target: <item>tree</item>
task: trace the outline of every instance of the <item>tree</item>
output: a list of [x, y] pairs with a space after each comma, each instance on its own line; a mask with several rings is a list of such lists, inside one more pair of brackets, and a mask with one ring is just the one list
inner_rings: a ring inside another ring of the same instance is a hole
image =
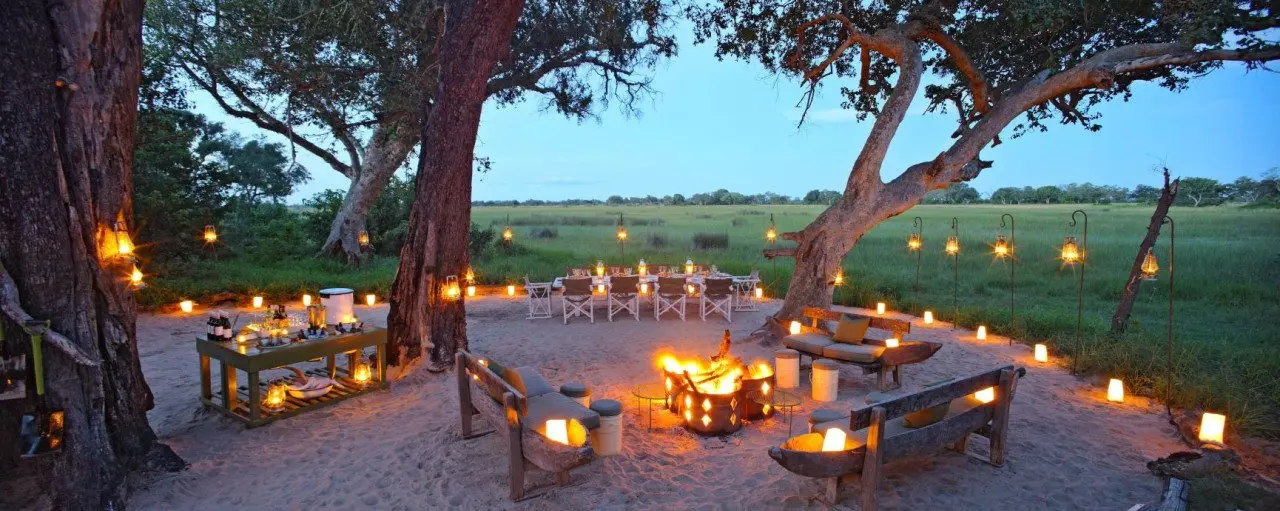
[[1131, 270], [1121, 294], [1116, 311], [1113, 315], [1111, 322], [1111, 333], [1117, 336], [1123, 333], [1127, 327], [1131, 314], [1133, 305], [1140, 290], [1143, 275], [1142, 268], [1146, 256], [1152, 249], [1159, 235], [1163, 225], [1168, 221], [1167, 216], [1168, 210], [1175, 200], [1179, 190], [1180, 180], [1170, 181], [1168, 168], [1162, 168], [1164, 182], [1146, 233], [1139, 246], [1135, 259], [1131, 265]]
[[1226, 199], [1233, 202], [1251, 203], [1257, 200], [1261, 194], [1262, 189], [1259, 182], [1247, 176], [1241, 176], [1231, 183], [1224, 186], [1224, 194]]
[[[5, 119], [0, 125], [0, 285], [0, 315], [8, 328], [33, 318], [50, 324], [44, 345], [45, 404], [64, 411], [65, 441], [60, 453], [32, 465], [55, 509], [123, 509], [127, 501], [126, 474], [143, 465], [181, 467], [183, 462], [157, 439], [145, 416], [154, 399], [140, 368], [136, 334], [136, 302], [125, 282], [133, 263], [117, 252], [113, 227], [117, 220], [132, 221], [131, 178], [141, 59], [142, 0], [103, 2], [88, 0], [43, 1], [15, 0], [0, 3], [0, 97]], [[0, 423], [15, 432], [18, 407], [0, 409]], [[17, 457], [11, 436], [0, 455]]]
[[1034, 192], [1034, 198], [1036, 202], [1046, 204], [1063, 202], [1063, 191], [1061, 187], [1047, 185], [1036, 188]]
[[[366, 229], [367, 214], [396, 170], [400, 168], [420, 141], [421, 127], [434, 103], [429, 97], [424, 111], [419, 101], [422, 91], [436, 91], [443, 2], [428, 0], [389, 2], [377, 0], [297, 2], [276, 0], [158, 0], [148, 8], [148, 44], [171, 57], [171, 65], [184, 72], [195, 86], [209, 93], [229, 115], [250, 120], [260, 128], [285, 136], [297, 147], [314, 154], [352, 181], [321, 250], [344, 255], [351, 264], [360, 261], [359, 232]], [[528, 92], [546, 96], [548, 107], [571, 117], [586, 118], [611, 101], [619, 101], [628, 109], [648, 92], [648, 80], [634, 72], [676, 52], [674, 39], [666, 34], [669, 6], [656, 0], [560, 2], [541, 0], [528, 2], [513, 42], [514, 54], [493, 67], [486, 96], [502, 104], [520, 102]]]
[[450, 298], [442, 292], [447, 275], [463, 275], [470, 264], [468, 255], [474, 147], [489, 78], [499, 59], [507, 57], [523, 0], [448, 0], [437, 91], [423, 95], [424, 108], [433, 103], [422, 133], [424, 152], [419, 161], [416, 195], [411, 208], [408, 230], [395, 280], [392, 285], [389, 319], [388, 362], [399, 366], [419, 358], [424, 342], [430, 351], [428, 370], [442, 371], [451, 366], [456, 351], [467, 348], [465, 308], [462, 297]]
[[1207, 178], [1192, 177], [1180, 179], [1179, 191], [1175, 204], [1183, 206], [1189, 206], [1197, 207], [1221, 204], [1224, 200], [1225, 187], [1215, 179]]
[[[833, 278], [843, 257], [873, 226], [914, 206], [930, 191], [977, 178], [992, 162], [980, 159], [981, 149], [1001, 142], [1001, 134], [1012, 124], [1011, 137], [1043, 129], [1052, 120], [1098, 130], [1095, 106], [1110, 99], [1129, 97], [1134, 82], [1151, 81], [1175, 91], [1226, 61], [1243, 61], [1251, 68], [1280, 57], [1280, 47], [1262, 38], [1276, 21], [1263, 3], [1202, 2], [1169, 4], [1142, 2], [1036, 2], [994, 3], [977, 1], [848, 3], [835, 0], [781, 3], [774, 0], [744, 0], [695, 6], [690, 9], [698, 42], [715, 38], [717, 55], [757, 60], [769, 70], [799, 76], [807, 87], [801, 104], [809, 105], [825, 77], [858, 77], [859, 86], [841, 88], [844, 104], [862, 117], [874, 117], [874, 123], [850, 171], [840, 200], [800, 231], [780, 234], [797, 245], [766, 251], [766, 256], [794, 256], [795, 271], [778, 319], [796, 318], [805, 306], [826, 306], [831, 303]], [[951, 145], [940, 153], [908, 167], [887, 184], [880, 177], [885, 155], [926, 74], [930, 75], [923, 95], [930, 111], [953, 111], [958, 118]]]
[[994, 203], [1005, 204], [1018, 204], [1022, 202], [1022, 195], [1020, 189], [1013, 187], [1003, 187], [994, 191], [989, 200]]
[[1158, 200], [1161, 195], [1161, 188], [1148, 185], [1138, 185], [1129, 196], [1133, 201], [1143, 203], [1152, 203]]

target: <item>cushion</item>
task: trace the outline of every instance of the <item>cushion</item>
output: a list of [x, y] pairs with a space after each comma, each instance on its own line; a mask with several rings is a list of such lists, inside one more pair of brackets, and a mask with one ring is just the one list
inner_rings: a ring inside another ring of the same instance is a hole
[[862, 344], [869, 326], [870, 319], [865, 317], [855, 317], [848, 315], [842, 315], [832, 336], [832, 340], [836, 342], [848, 344]]
[[872, 363], [877, 361], [886, 348], [879, 346], [863, 344], [849, 344], [833, 343], [822, 350], [822, 357], [851, 362], [868, 363]]
[[848, 418], [850, 414], [830, 409], [818, 409], [810, 413], [808, 421], [811, 426], [817, 424], [830, 422]]
[[555, 393], [555, 389], [531, 367], [519, 367], [521, 368], [505, 369], [503, 377], [508, 383], [527, 398], [538, 396], [549, 393]]
[[560, 386], [560, 393], [568, 397], [575, 398], [579, 398], [589, 396], [590, 392], [588, 388], [585, 384], [577, 383], [566, 383]]
[[825, 335], [818, 333], [800, 333], [802, 334], [790, 335], [783, 339], [783, 343], [786, 347], [812, 354], [820, 355], [824, 347], [828, 346], [835, 343], [830, 338]]
[[622, 408], [622, 404], [618, 401], [610, 399], [602, 399], [591, 402], [590, 409], [601, 416], [616, 416], [621, 414]]
[[599, 427], [599, 414], [583, 406], [572, 399], [557, 392], [549, 392], [527, 399], [527, 413], [523, 420], [525, 425], [530, 428], [537, 428], [543, 426], [548, 419], [576, 419], [588, 429], [595, 429]]
[[840, 364], [831, 360], [821, 359], [814, 362], [812, 366], [812, 370], [836, 371], [837, 373], [840, 369]]

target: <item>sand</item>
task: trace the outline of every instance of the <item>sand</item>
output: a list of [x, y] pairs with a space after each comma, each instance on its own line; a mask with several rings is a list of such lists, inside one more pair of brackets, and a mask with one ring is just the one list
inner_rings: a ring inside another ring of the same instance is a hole
[[[251, 430], [198, 404], [198, 361], [191, 339], [203, 332], [202, 315], [143, 315], [137, 321], [143, 369], [157, 400], [149, 418], [159, 437], [190, 463], [190, 470], [138, 480], [131, 502], [137, 509], [311, 509], [364, 508], [688, 509], [823, 508], [820, 482], [788, 473], [767, 456], [767, 449], [788, 437], [785, 417], [756, 422], [725, 438], [702, 438], [681, 429], [675, 415], [655, 409], [653, 430], [646, 430], [646, 412], [629, 393], [632, 385], [659, 380], [654, 354], [663, 348], [705, 356], [714, 353], [725, 327], [743, 339], [779, 306], [776, 301], [758, 312], [737, 312], [731, 325], [722, 320], [654, 321], [647, 305], [640, 323], [628, 318], [609, 323], [598, 309], [594, 325], [579, 317], [566, 326], [558, 318], [526, 321], [524, 302], [491, 295], [470, 300], [468, 327], [472, 350], [513, 366], [534, 366], [554, 385], [572, 381], [589, 384], [594, 399], [615, 398], [624, 404], [624, 445], [622, 455], [602, 458], [574, 471], [571, 487], [550, 486], [545, 495], [516, 505], [507, 500], [505, 444], [496, 435], [461, 440], [454, 375], [418, 372], [379, 392]], [[916, 320], [910, 338], [945, 343], [944, 348], [927, 362], [903, 370], [907, 387], [1013, 363], [1028, 368], [1013, 403], [1007, 463], [998, 469], [978, 460], [986, 453], [986, 440], [974, 436], [968, 456], [946, 450], [887, 465], [879, 496], [884, 509], [1121, 509], [1157, 498], [1161, 483], [1144, 469], [1144, 462], [1183, 448], [1159, 406], [1139, 397], [1122, 404], [1106, 403], [1100, 390], [1055, 365], [1034, 363], [1028, 346], [1008, 346], [1005, 338], [975, 341], [973, 332], [938, 323], [927, 327]], [[805, 428], [807, 413], [818, 408], [848, 409], [861, 405], [876, 379], [849, 366], [841, 371], [840, 402], [819, 404], [808, 397], [808, 381], [801, 381], [804, 400], [795, 415], [795, 433]], [[746, 360], [771, 359], [775, 347], [736, 343], [734, 353]], [[384, 325], [387, 306], [359, 307], [357, 313], [374, 325]], [[857, 508], [857, 486], [849, 483], [841, 493], [840, 505]], [[535, 470], [528, 485], [549, 485], [552, 476]]]

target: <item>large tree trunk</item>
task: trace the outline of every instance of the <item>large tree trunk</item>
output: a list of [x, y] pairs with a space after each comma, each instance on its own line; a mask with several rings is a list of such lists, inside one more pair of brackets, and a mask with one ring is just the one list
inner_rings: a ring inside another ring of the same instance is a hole
[[1164, 168], [1164, 184], [1154, 212], [1149, 224], [1147, 232], [1141, 243], [1122, 293], [1119, 303], [1111, 321], [1111, 334], [1116, 335], [1122, 334], [1125, 330], [1142, 281], [1141, 274], [1141, 267], [1147, 253], [1151, 250], [1159, 236], [1163, 224], [1170, 207], [1176, 199], [1178, 188], [1179, 180], [1175, 180], [1171, 183], [1169, 179], [1169, 170]]
[[364, 251], [358, 240], [359, 232], [367, 230], [367, 219], [370, 211], [393, 175], [401, 166], [420, 137], [421, 128], [391, 121], [379, 125], [372, 136], [367, 148], [365, 158], [357, 176], [353, 179], [342, 204], [331, 224], [331, 230], [321, 250], [322, 254], [342, 255], [350, 265], [360, 264], [364, 259]]
[[5, 310], [11, 321], [20, 311], [51, 323], [52, 330], [67, 341], [61, 347], [47, 342], [44, 356], [47, 404], [65, 411], [65, 449], [38, 466], [55, 509], [121, 509], [126, 501], [125, 475], [151, 453], [175, 462], [172, 452], [157, 442], [145, 416], [154, 401], [141, 372], [137, 349], [135, 300], [124, 284], [132, 262], [113, 256], [112, 225], [119, 215], [131, 218], [130, 186], [141, 53], [142, 0], [101, 2], [94, 0], [7, 0], [0, 3], [0, 84], [0, 112], [4, 112], [0, 129], [0, 260], [13, 285], [1, 294], [17, 303]]
[[442, 291], [447, 275], [462, 275], [469, 264], [468, 251], [474, 145], [486, 92], [487, 80], [498, 59], [506, 56], [524, 0], [449, 0], [446, 9], [446, 28], [440, 53], [439, 85], [423, 130], [423, 148], [419, 163], [415, 196], [397, 275], [392, 287], [389, 327], [389, 363], [401, 366], [420, 358], [424, 341], [430, 349], [429, 370], [442, 371], [448, 368], [456, 351], [467, 347], [464, 299], [448, 299]]

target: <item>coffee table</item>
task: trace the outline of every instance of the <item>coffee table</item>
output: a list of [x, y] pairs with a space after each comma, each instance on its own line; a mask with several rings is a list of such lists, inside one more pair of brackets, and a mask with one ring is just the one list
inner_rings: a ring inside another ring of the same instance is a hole
[[798, 395], [784, 390], [776, 390], [776, 389], [766, 394], [758, 390], [749, 392], [747, 398], [758, 404], [770, 406], [785, 412], [788, 419], [788, 437], [791, 436], [794, 409], [803, 402]]
[[633, 387], [632, 391], [632, 395], [643, 401], [647, 402], [648, 406], [648, 429], [652, 429], [652, 406], [655, 401], [661, 401], [665, 405], [667, 397], [665, 386], [660, 383], [645, 383]]

